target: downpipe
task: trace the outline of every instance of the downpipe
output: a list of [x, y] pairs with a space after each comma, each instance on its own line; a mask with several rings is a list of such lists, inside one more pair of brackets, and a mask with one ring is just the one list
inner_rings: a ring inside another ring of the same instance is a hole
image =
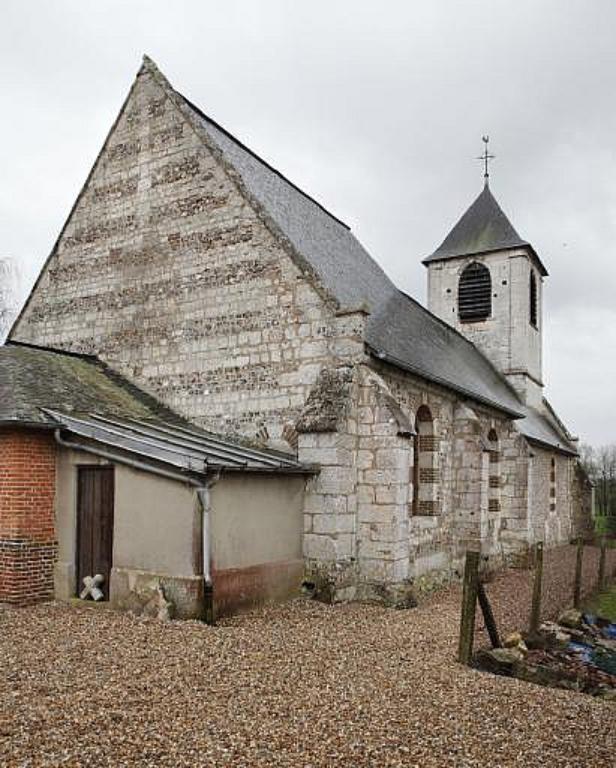
[[203, 594], [202, 617], [204, 622], [211, 625], [215, 625], [214, 594], [211, 563], [211, 497], [210, 490], [220, 478], [220, 471], [203, 481], [177, 473], [157, 468], [143, 462], [108, 451], [66, 440], [61, 435], [61, 429], [54, 429], [54, 437], [57, 444], [65, 449], [82, 451], [101, 458], [169, 479], [189, 484], [195, 488], [201, 510], [202, 549], [201, 556], [201, 561], [203, 584]]
[[213, 476], [208, 479], [206, 483], [197, 488], [197, 496], [201, 507], [202, 517], [202, 564], [203, 586], [203, 622], [213, 626], [216, 622], [214, 603], [214, 589], [212, 576], [211, 559], [212, 542], [211, 531], [211, 489], [221, 476], [219, 471]]

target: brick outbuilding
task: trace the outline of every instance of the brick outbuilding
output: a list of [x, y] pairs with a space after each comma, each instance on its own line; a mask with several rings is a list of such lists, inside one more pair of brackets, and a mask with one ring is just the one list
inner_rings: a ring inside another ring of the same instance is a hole
[[303, 576], [302, 543], [304, 485], [312, 470], [289, 457], [206, 432], [195, 427], [92, 357], [12, 343], [0, 349], [0, 601], [21, 606], [52, 598], [68, 600], [79, 595], [89, 579], [98, 576], [102, 597], [121, 607], [134, 607], [136, 596], [161, 588], [179, 617], [201, 617], [230, 612], [263, 601], [298, 594]]

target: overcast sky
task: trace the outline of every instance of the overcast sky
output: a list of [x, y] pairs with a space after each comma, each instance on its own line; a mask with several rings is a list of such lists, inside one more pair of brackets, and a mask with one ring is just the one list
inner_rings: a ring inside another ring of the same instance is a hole
[[481, 134], [489, 133], [494, 154], [490, 187], [522, 237], [532, 242], [550, 271], [545, 290], [544, 376], [547, 395], [571, 429], [592, 444], [616, 442], [616, 98], [616, 4], [612, 0], [352, 1], [330, 0], [159, 1], [145, 0], [65, 1], [2, 0], [0, 7], [0, 81], [2, 110], [0, 124], [0, 255], [12, 255], [21, 264], [25, 294], [48, 253], [118, 111], [146, 51], [177, 89], [350, 225], [357, 236], [401, 288], [424, 302], [426, 274], [419, 261], [439, 244], [453, 224], [482, 188]]

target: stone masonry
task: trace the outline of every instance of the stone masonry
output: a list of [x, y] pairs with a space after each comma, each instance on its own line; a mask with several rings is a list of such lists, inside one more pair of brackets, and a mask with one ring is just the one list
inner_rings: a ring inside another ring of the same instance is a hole
[[[496, 566], [525, 554], [532, 541], [564, 542], [581, 523], [582, 492], [577, 492], [574, 456], [528, 442], [504, 412], [370, 356], [364, 346], [368, 310], [362, 306], [340, 306], [242, 185], [242, 181], [200, 129], [195, 114], [149, 61], [145, 61], [11, 337], [16, 340], [96, 354], [159, 399], [198, 424], [225, 433], [238, 433], [295, 453], [303, 461], [321, 465], [306, 491], [303, 539], [307, 579], [328, 599], [376, 599], [407, 605], [417, 590], [428, 589], [459, 575], [466, 549], [479, 549]], [[486, 323], [459, 327], [507, 376], [525, 403], [541, 405], [541, 329], [512, 321], [512, 313], [525, 318], [530, 261], [524, 251], [481, 256], [493, 272], [494, 316]], [[454, 261], [430, 266], [429, 304], [434, 312], [456, 327], [455, 289], [461, 263]]]
[[239, 431], [252, 436], [263, 433], [276, 442], [292, 427], [320, 370], [334, 355], [347, 354], [355, 347], [362, 315], [341, 314], [321, 296], [241, 194], [234, 180], [197, 134], [186, 110], [147, 66], [140, 73], [38, 282], [34, 300], [29, 302], [13, 335], [17, 340], [97, 354], [172, 407], [201, 424], [223, 432]]

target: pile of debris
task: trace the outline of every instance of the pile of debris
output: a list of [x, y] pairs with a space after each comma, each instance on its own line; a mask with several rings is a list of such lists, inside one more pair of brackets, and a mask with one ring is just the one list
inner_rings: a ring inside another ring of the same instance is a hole
[[504, 647], [479, 650], [474, 657], [474, 665], [478, 668], [497, 674], [514, 677], [541, 685], [578, 691], [616, 702], [616, 624], [602, 618], [571, 609], [561, 615], [557, 623], [545, 621], [535, 635], [514, 633], [504, 640]]

